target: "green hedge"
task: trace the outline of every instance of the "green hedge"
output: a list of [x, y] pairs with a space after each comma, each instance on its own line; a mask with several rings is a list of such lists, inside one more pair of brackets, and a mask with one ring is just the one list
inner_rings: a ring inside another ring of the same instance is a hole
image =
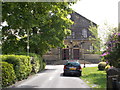
[[29, 56], [23, 55], [0, 55], [0, 58], [3, 62], [2, 61], [3, 65], [2, 63], [3, 73], [2, 71], [3, 82], [2, 86], [4, 87], [8, 86], [12, 84], [17, 80], [22, 80], [26, 78], [32, 73], [38, 73], [36, 72], [41, 71], [45, 69], [46, 64], [44, 60], [38, 55], [34, 54], [31, 53]]
[[[29, 53], [29, 55], [31, 58], [32, 69], [32, 73], [36, 73], [40, 71], [44, 70], [44, 69], [46, 65], [46, 64], [40, 55], [38, 55], [34, 53]], [[28, 55], [25, 53], [19, 53], [16, 55]]]
[[1, 65], [2, 63], [2, 87], [5, 87], [13, 84], [13, 82], [14, 84], [16, 80], [16, 76], [13, 68], [13, 65], [6, 62], [0, 62]]
[[30, 53], [29, 55], [31, 58], [32, 70], [33, 73], [36, 73], [40, 71], [40, 64], [41, 58], [37, 55], [33, 53]]
[[33, 53], [29, 53], [30, 58], [31, 57], [32, 71], [34, 73], [36, 73], [45, 69], [46, 64], [42, 57], [39, 55]]
[[30, 61], [30, 57], [29, 56], [19, 55], [2, 55], [2, 61], [9, 62], [7, 63], [13, 64], [13, 67], [15, 71], [16, 76], [18, 80], [21, 80], [28, 77], [32, 70], [32, 66]]

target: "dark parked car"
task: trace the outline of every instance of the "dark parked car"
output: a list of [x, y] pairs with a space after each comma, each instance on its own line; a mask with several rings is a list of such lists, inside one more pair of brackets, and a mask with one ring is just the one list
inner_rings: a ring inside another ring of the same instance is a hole
[[67, 75], [74, 75], [81, 76], [82, 75], [82, 71], [80, 63], [75, 61], [71, 61], [73, 62], [67, 62], [64, 66], [64, 70], [63, 74], [64, 76]]

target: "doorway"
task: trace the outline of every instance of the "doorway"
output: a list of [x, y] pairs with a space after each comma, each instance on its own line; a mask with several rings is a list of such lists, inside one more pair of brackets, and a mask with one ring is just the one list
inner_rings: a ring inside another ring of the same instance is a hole
[[62, 49], [62, 59], [64, 60], [68, 60], [69, 58], [69, 49]]
[[79, 49], [73, 49], [73, 59], [78, 60], [79, 58]]

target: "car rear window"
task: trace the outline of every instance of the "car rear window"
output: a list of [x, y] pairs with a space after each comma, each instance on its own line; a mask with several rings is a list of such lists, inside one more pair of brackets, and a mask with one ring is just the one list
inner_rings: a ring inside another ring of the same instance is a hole
[[69, 62], [65, 65], [68, 66], [79, 66], [80, 64], [76, 62]]

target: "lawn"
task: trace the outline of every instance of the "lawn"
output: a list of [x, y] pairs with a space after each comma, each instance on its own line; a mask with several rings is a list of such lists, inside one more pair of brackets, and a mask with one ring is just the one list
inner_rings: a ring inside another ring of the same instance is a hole
[[87, 68], [83, 68], [82, 71], [82, 76], [80, 78], [84, 80], [90, 87], [95, 88], [106, 88], [106, 72], [104, 71], [99, 71], [97, 67], [85, 67]]

